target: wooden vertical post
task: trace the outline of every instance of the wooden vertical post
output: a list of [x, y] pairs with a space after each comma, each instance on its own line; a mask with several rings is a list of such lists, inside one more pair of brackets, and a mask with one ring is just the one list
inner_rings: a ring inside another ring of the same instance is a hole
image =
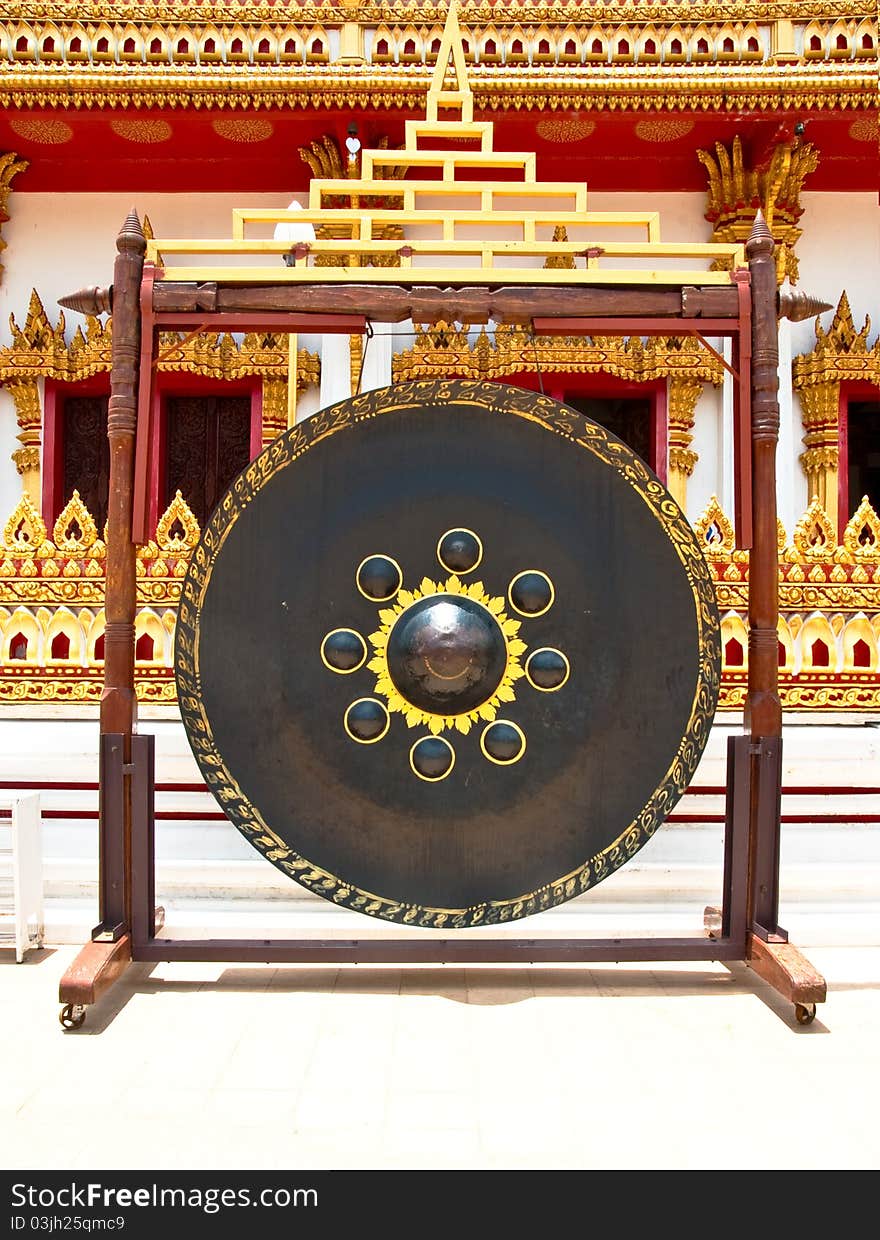
[[[117, 938], [131, 923], [130, 860], [131, 803], [130, 787], [131, 737], [135, 729], [137, 712], [134, 677], [136, 590], [136, 549], [132, 539], [132, 521], [140, 339], [140, 292], [146, 241], [136, 212], [132, 209], [117, 238], [117, 255], [114, 266], [111, 389], [108, 411], [108, 436], [110, 449], [105, 620], [105, 671], [100, 707], [100, 730], [103, 737], [116, 737], [120, 770], [120, 795], [116, 798], [102, 797], [99, 846], [101, 858], [100, 921], [95, 936]], [[102, 744], [102, 789], [109, 773], [106, 769], [107, 744]]]
[[745, 712], [745, 730], [755, 738], [781, 737], [781, 706], [778, 691], [778, 580], [776, 452], [779, 435], [777, 293], [773, 239], [760, 211], [746, 246], [751, 278], [752, 318], [752, 381], [751, 420], [753, 541], [749, 564], [749, 645], [748, 690]]
[[136, 212], [132, 209], [117, 238], [117, 257], [114, 265], [111, 388], [108, 411], [108, 433], [110, 456], [107, 545], [105, 669], [100, 708], [101, 733], [132, 734], [136, 720], [136, 701], [134, 689], [134, 626], [136, 602], [135, 547], [132, 538], [132, 507], [140, 335], [140, 290], [146, 241]]
[[752, 312], [752, 354], [751, 363], [752, 545], [749, 564], [749, 653], [745, 729], [751, 740], [751, 765], [748, 923], [753, 931], [766, 937], [785, 938], [778, 926], [778, 877], [781, 829], [780, 806], [781, 760], [781, 706], [778, 690], [778, 577], [776, 455], [779, 431], [777, 291], [773, 238], [760, 211], [746, 246], [750, 269]]
[[[136, 588], [136, 552], [132, 537], [132, 518], [141, 323], [140, 296], [146, 241], [136, 212], [131, 210], [118, 236], [112, 293], [113, 330], [112, 335], [111, 393], [108, 410], [108, 435], [110, 450], [105, 609], [105, 672], [100, 707], [99, 925], [92, 932], [92, 942], [84, 947], [60, 980], [61, 1021], [65, 1028], [78, 1028], [85, 1016], [85, 1007], [94, 1003], [122, 975], [131, 957], [132, 891], [132, 739], [137, 713], [134, 683]], [[62, 303], [87, 313], [111, 308], [109, 291], [93, 289], [62, 299]]]

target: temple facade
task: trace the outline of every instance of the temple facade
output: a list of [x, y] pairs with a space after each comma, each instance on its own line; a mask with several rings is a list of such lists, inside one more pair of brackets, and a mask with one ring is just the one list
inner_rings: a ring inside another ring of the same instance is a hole
[[[24, 2], [0, 26], [0, 709], [16, 721], [93, 712], [101, 694], [108, 454], [106, 428], [112, 320], [61, 311], [57, 299], [79, 287], [110, 282], [118, 226], [134, 205], [149, 237], [161, 239], [230, 237], [234, 211], [267, 212], [307, 203], [313, 178], [335, 179], [338, 204], [358, 205], [343, 183], [361, 178], [363, 151], [385, 151], [369, 206], [390, 214], [402, 204], [404, 123], [422, 116], [446, 21], [446, 6], [427, 3], [68, 3]], [[535, 262], [564, 267], [596, 263], [636, 215], [655, 218], [665, 242], [743, 244], [760, 208], [775, 238], [779, 288], [801, 289], [832, 308], [815, 318], [780, 325], [779, 563], [780, 579], [779, 669], [783, 709], [805, 719], [859, 719], [880, 712], [880, 453], [880, 246], [877, 13], [866, 0], [660, 3], [461, 4], [461, 45], [473, 122], [492, 122], [495, 152], [531, 153], [536, 184], [583, 182], [588, 206], [612, 222], [586, 243], [556, 228], [557, 251]], [[378, 327], [372, 337], [165, 334], [158, 357], [147, 542], [138, 550], [137, 691], [146, 713], [176, 720], [173, 643], [181, 581], [201, 527], [233, 477], [281, 431], [352, 393], [419, 376], [492, 379], [542, 390], [593, 417], [629, 443], [663, 479], [700, 535], [713, 573], [723, 628], [722, 712], [741, 711], [746, 689], [748, 555], [734, 541], [734, 381], [726, 342], [697, 336], [545, 337], [503, 324], [409, 322]], [[317, 239], [339, 243], [313, 261], [348, 268], [406, 263], [419, 229], [389, 220], [373, 233], [375, 253], [346, 253], [354, 231], [319, 229]], [[544, 200], [526, 184], [509, 196], [509, 213], [535, 211]], [[481, 240], [481, 181], [473, 179], [474, 219], [458, 237]], [[291, 254], [310, 243], [306, 225], [290, 227]], [[444, 212], [443, 169], [437, 175], [437, 212]]]

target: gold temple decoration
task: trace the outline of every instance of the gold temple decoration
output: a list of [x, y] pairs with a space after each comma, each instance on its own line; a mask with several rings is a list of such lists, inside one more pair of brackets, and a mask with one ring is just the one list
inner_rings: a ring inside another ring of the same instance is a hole
[[776, 243], [777, 279], [780, 284], [787, 277], [795, 284], [798, 277], [798, 264], [793, 250], [803, 231], [796, 225], [803, 212], [799, 199], [805, 178], [818, 167], [818, 153], [811, 144], [776, 144], [768, 164], [748, 169], [744, 161], [741, 137], [736, 135], [729, 150], [720, 142], [716, 142], [714, 154], [706, 150], [697, 150], [697, 156], [706, 169], [709, 181], [705, 217], [713, 226], [713, 240], [746, 242], [758, 210], [762, 211]]
[[679, 374], [669, 378], [667, 411], [668, 427], [668, 470], [667, 487], [682, 509], [687, 507], [687, 480], [692, 475], [698, 459], [698, 453], [691, 448], [697, 403], [703, 390], [703, 384], [700, 379]]
[[827, 332], [816, 319], [816, 344], [811, 352], [794, 357], [792, 365], [793, 385], [801, 404], [805, 450], [799, 458], [808, 479], [808, 493], [817, 496], [833, 526], [837, 528], [839, 496], [839, 430], [841, 385], [852, 381], [872, 383], [880, 388], [880, 340], [868, 345], [871, 323], [867, 316], [861, 330], [856, 329], [845, 290]]
[[[662, 242], [657, 212], [590, 212], [585, 183], [539, 181], [534, 152], [495, 151], [493, 122], [473, 121], [474, 102], [455, 5], [449, 6], [428, 94], [425, 120], [406, 120], [403, 149], [362, 149], [360, 177], [312, 178], [306, 210], [234, 209], [231, 240], [173, 239], [147, 242], [147, 262], [155, 262], [160, 251], [165, 261], [159, 278], [250, 283], [351, 282], [351, 266], [358, 266], [358, 283], [550, 285], [560, 282], [557, 270], [544, 265], [549, 258], [572, 257], [575, 265], [566, 272], [565, 284], [729, 284], [728, 268], [745, 265], [742, 243]], [[317, 237], [279, 271], [279, 257], [290, 255], [289, 242], [266, 238], [266, 229], [279, 224], [312, 224]], [[379, 232], [388, 225], [404, 228], [404, 238], [380, 239]], [[558, 228], [565, 227], [569, 241], [551, 239]], [[632, 240], [605, 240], [612, 229]], [[519, 206], [524, 195], [538, 203], [529, 209]], [[349, 266], [324, 265], [343, 255]], [[422, 169], [439, 174], [439, 179], [418, 176]], [[393, 269], [380, 260], [398, 258]], [[455, 110], [459, 118], [443, 119]], [[390, 205], [373, 207], [375, 199]]]
[[[326, 134], [298, 150], [300, 157], [309, 167], [313, 177], [321, 179], [343, 179], [359, 180], [361, 176], [361, 148], [354, 155], [346, 151], [344, 158], [335, 136]], [[317, 256], [316, 265], [347, 267], [363, 265], [399, 266], [398, 254], [377, 252], [370, 255], [322, 254]], [[339, 240], [351, 237], [351, 226], [344, 224], [322, 224], [315, 231], [318, 239]], [[389, 223], [375, 227], [372, 235], [378, 240], [403, 240], [403, 228], [398, 224]], [[376, 168], [375, 179], [401, 179], [407, 170], [402, 165]], [[359, 204], [365, 207], [395, 209], [400, 200], [369, 196]], [[347, 198], [340, 196], [335, 200], [330, 200], [327, 205], [343, 207], [349, 204]], [[389, 145], [388, 137], [382, 137], [375, 143], [378, 150], [387, 150]]]
[[[139, 5], [127, 0], [112, 6], [89, 0], [72, 7], [63, 0], [45, 0], [38, 6], [12, 6], [0, 25], [0, 42], [5, 62], [0, 101], [5, 108], [150, 108], [252, 109], [342, 107], [416, 110], [423, 106], [431, 69], [437, 58], [446, 5], [413, 1], [357, 4], [327, 0], [279, 8], [248, 0], [232, 8], [219, 2]], [[756, 9], [737, 0], [629, 4], [623, 0], [497, 5], [471, 0], [460, 7], [465, 61], [473, 65], [477, 106], [485, 110], [532, 110], [552, 117], [568, 109], [632, 109], [664, 115], [692, 109], [777, 110], [781, 94], [789, 108], [876, 108], [877, 11], [864, 0], [793, 0]], [[550, 72], [583, 66], [608, 66], [599, 73]]]
[[[88, 316], [84, 328], [79, 326], [68, 344], [65, 337], [65, 318], [62, 310], [55, 325], [51, 325], [38, 293], [32, 290], [24, 326], [19, 327], [13, 315], [10, 319], [12, 343], [0, 349], [0, 384], [9, 390], [15, 405], [20, 446], [12, 455], [24, 489], [38, 509], [40, 505], [40, 446], [42, 431], [42, 410], [38, 384], [43, 378], [72, 384], [111, 369], [112, 320]], [[206, 333], [189, 338], [180, 333], [161, 333], [159, 371], [195, 374], [222, 382], [260, 375], [263, 383], [263, 435], [265, 443], [286, 427], [286, 420], [276, 419], [275, 385], [280, 382], [286, 394], [288, 366], [287, 335], [249, 332], [240, 342], [228, 334]], [[317, 355], [301, 349], [297, 355], [297, 387], [299, 392], [319, 382], [321, 364]]]
[[[106, 549], [93, 519], [76, 492], [55, 523], [51, 539], [37, 509], [25, 494], [4, 526], [0, 554], [0, 702], [99, 702], [102, 686]], [[152, 655], [137, 655], [135, 670], [136, 690], [141, 701], [174, 703], [173, 639], [182, 580], [200, 532], [198, 523], [179, 491], [157, 524], [156, 538], [137, 550], [137, 591], [136, 640], [148, 636]]]
[[[880, 709], [880, 517], [865, 498], [846, 526], [839, 544], [822, 506], [814, 500], [789, 537], [779, 525], [780, 621], [780, 691], [784, 708], [794, 710], [875, 711]], [[106, 549], [82, 501], [76, 497], [57, 521], [51, 539], [38, 510], [25, 495], [3, 527], [0, 549], [0, 702], [98, 702], [103, 672], [99, 641], [102, 635]], [[141, 701], [171, 704], [176, 700], [173, 673], [173, 638], [181, 585], [200, 532], [198, 523], [179, 492], [158, 521], [156, 537], [137, 551], [137, 636], [150, 635], [154, 657], [136, 662], [135, 681]], [[723, 668], [720, 709], [741, 710], [746, 697], [748, 660], [748, 552], [735, 550], [733, 525], [714, 496], [695, 526], [713, 580], [722, 621]], [[52, 641], [62, 633], [73, 658], [52, 658]], [[646, 616], [646, 641], [651, 637]]]
[[[14, 152], [0, 152], [0, 255], [5, 248], [7, 244], [2, 237], [2, 227], [9, 219], [8, 207], [10, 194], [14, 178], [28, 167], [28, 161], [19, 158]], [[2, 279], [3, 267], [0, 263], [0, 279]]]
[[[789, 542], [780, 526], [779, 662], [780, 694], [784, 709], [873, 711], [880, 708], [880, 518], [865, 497], [847, 524], [840, 544], [822, 505], [815, 497], [794, 528]], [[714, 496], [695, 526], [713, 577], [722, 624], [723, 673], [720, 709], [741, 709], [746, 698], [748, 662], [748, 552], [735, 550], [733, 527]]]

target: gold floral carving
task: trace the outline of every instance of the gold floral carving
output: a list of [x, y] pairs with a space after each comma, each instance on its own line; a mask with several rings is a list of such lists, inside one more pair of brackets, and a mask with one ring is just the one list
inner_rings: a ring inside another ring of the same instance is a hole
[[19, 117], [14, 117], [9, 121], [10, 127], [18, 136], [39, 145], [64, 145], [73, 138], [73, 129], [66, 122], [56, 119], [38, 120]]
[[[0, 234], [2, 233], [2, 225], [9, 220], [8, 210], [9, 198], [14, 178], [28, 167], [28, 161], [20, 159], [14, 152], [0, 152]], [[6, 247], [6, 243], [0, 235], [0, 254]], [[0, 278], [2, 278], [3, 266], [0, 264]]]
[[173, 131], [171, 126], [168, 122], [161, 119], [134, 119], [118, 118], [110, 122], [113, 132], [127, 141], [142, 144], [153, 144], [165, 142], [171, 138]]
[[848, 130], [849, 136], [855, 141], [872, 143], [876, 144], [880, 139], [880, 127], [876, 116], [870, 117], [860, 117], [851, 123]]
[[47, 530], [38, 509], [28, 495], [23, 495], [15, 509], [6, 522], [3, 533], [3, 550], [26, 556], [33, 555], [46, 540]]
[[585, 118], [569, 118], [562, 117], [539, 121], [535, 127], [536, 135], [545, 141], [564, 144], [582, 141], [591, 136], [596, 129], [596, 122]]
[[156, 536], [156, 544], [162, 552], [174, 555], [186, 555], [196, 546], [200, 533], [200, 526], [195, 516], [178, 489], [167, 509], [157, 523]]
[[880, 385], [880, 340], [869, 347], [868, 340], [871, 330], [871, 321], [867, 316], [861, 329], [856, 330], [847, 296], [844, 290], [830, 327], [826, 332], [816, 320], [816, 344], [811, 352], [794, 357], [792, 365], [793, 385], [801, 404], [805, 450], [799, 459], [807, 476], [809, 494], [817, 496], [832, 524], [837, 527], [839, 476], [838, 471], [839, 416], [841, 384], [858, 380]]
[[219, 136], [229, 141], [245, 144], [257, 143], [265, 141], [272, 136], [274, 129], [273, 123], [264, 117], [239, 119], [231, 118], [222, 118], [212, 121], [212, 128]]
[[843, 545], [854, 563], [871, 563], [877, 561], [880, 550], [880, 519], [869, 502], [867, 497], [863, 497], [862, 501], [845, 528], [843, 538]]
[[[555, 254], [547, 257], [543, 265], [547, 269], [564, 269], [573, 270], [575, 266], [574, 256], [570, 254]], [[564, 225], [557, 225], [553, 230], [553, 242], [565, 242], [569, 241], [567, 229]]]
[[354, 395], [359, 391], [364, 357], [364, 349], [362, 337], [357, 334], [351, 334], [349, 338], [350, 364], [350, 380], [351, 394]]
[[803, 231], [796, 226], [803, 212], [800, 196], [806, 177], [818, 167], [818, 153], [810, 143], [797, 145], [777, 144], [767, 165], [747, 169], [744, 160], [741, 137], [736, 134], [729, 151], [720, 141], [715, 144], [714, 154], [706, 150], [698, 150], [697, 155], [708, 175], [706, 218], [713, 226], [713, 241], [746, 241], [752, 229], [757, 211], [761, 208], [777, 244], [777, 277], [780, 284], [786, 276], [795, 284], [799, 269], [793, 250]]
[[491, 334], [482, 328], [473, 344], [466, 330], [441, 322], [429, 328], [417, 327], [413, 348], [396, 354], [392, 362], [392, 381], [431, 377], [458, 377], [474, 379], [494, 379], [518, 373], [555, 372], [582, 374], [608, 373], [637, 383], [680, 375], [719, 384], [724, 374], [721, 364], [693, 337], [650, 337], [646, 342], [637, 337], [534, 337], [519, 325], [499, 325]]
[[[288, 412], [288, 387], [287, 378], [274, 378], [266, 377], [263, 382], [262, 393], [262, 447], [267, 446], [269, 442], [286, 429]], [[300, 373], [298, 368], [297, 379], [298, 391], [301, 390]], [[303, 354], [301, 351], [298, 356], [302, 358]]]
[[97, 528], [95, 522], [76, 489], [59, 515], [53, 529], [53, 539], [56, 549], [68, 555], [103, 554], [103, 544], [99, 544]]
[[638, 122], [635, 126], [635, 133], [641, 140], [651, 143], [666, 143], [678, 140], [692, 131], [694, 125], [692, 121], [679, 118], [662, 118], [660, 119], [648, 119]]
[[670, 378], [668, 388], [668, 488], [681, 507], [686, 509], [686, 496], [687, 480], [692, 474], [699, 455], [690, 447], [697, 403], [703, 390], [703, 383], [700, 379], [675, 374]]

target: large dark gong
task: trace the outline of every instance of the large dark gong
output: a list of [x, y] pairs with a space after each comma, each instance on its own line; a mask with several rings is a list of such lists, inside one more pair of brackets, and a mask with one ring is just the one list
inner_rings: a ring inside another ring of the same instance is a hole
[[607, 876], [647, 841], [689, 783], [709, 734], [720, 676], [719, 630], [712, 584], [695, 535], [669, 494], [632, 451], [598, 425], [550, 398], [492, 383], [424, 381], [400, 385], [341, 402], [284, 434], [239, 476], [204, 530], [185, 581], [178, 624], [176, 671], [184, 724], [204, 777], [233, 823], [279, 868], [328, 900], [383, 918], [423, 926], [464, 927], [518, 918], [573, 897]]

